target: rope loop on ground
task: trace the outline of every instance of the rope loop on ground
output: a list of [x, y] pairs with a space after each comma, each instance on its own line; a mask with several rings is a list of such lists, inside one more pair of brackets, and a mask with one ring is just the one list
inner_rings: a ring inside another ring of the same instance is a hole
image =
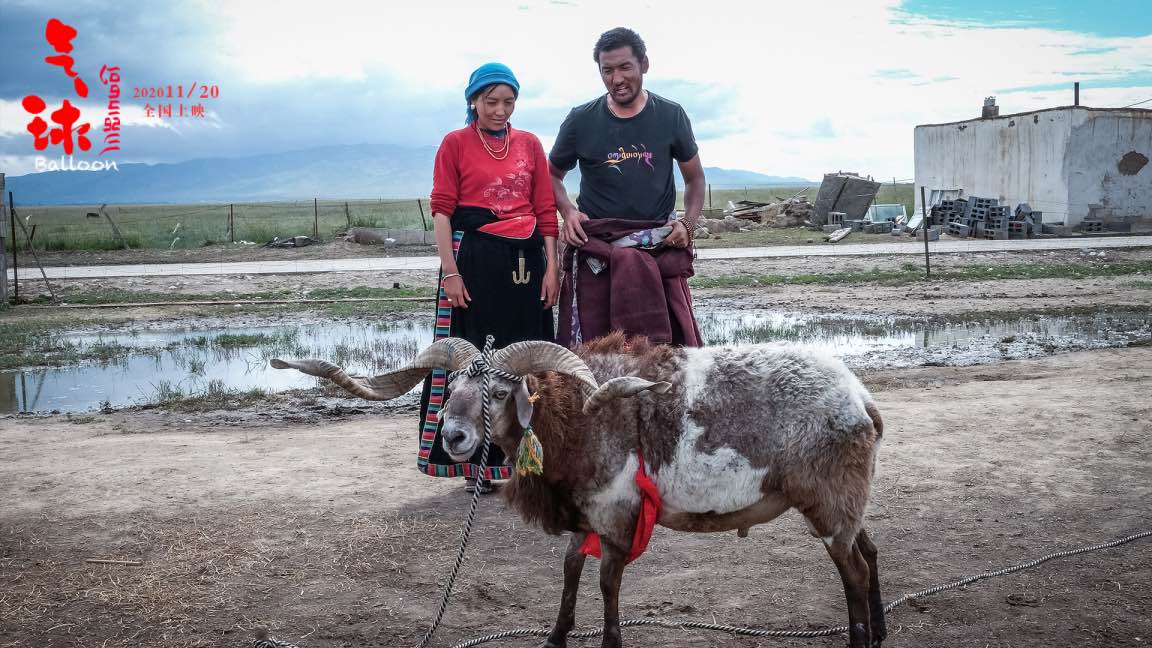
[[[520, 378], [491, 366], [491, 358], [493, 353], [494, 337], [488, 334], [483, 350], [463, 372], [471, 378], [482, 374], [484, 378], [482, 389], [482, 412], [484, 427], [484, 438], [477, 476], [482, 477], [486, 471], [491, 439], [490, 389], [492, 376], [510, 377], [516, 381]], [[461, 533], [460, 544], [456, 559], [445, 583], [439, 607], [432, 623], [416, 648], [425, 648], [432, 638], [442, 621], [447, 608], [455, 581], [464, 562], [466, 550], [474, 523], [479, 499], [483, 490], [477, 487], [474, 491], [466, 521]], [[460, 373], [454, 372], [452, 377]]]
[[[1033, 568], [1051, 560], [1116, 547], [1140, 539], [1152, 536], [1152, 529], [1103, 543], [1055, 552], [1030, 561], [993, 571], [986, 572], [904, 595], [886, 605], [883, 610], [887, 613], [906, 602], [965, 586], [975, 582]], [[817, 638], [848, 633], [847, 625], [814, 630], [766, 629], [757, 629], [719, 624], [687, 621], [669, 621], [657, 619], [633, 619], [620, 621], [620, 627], [649, 626], [683, 630], [688, 629], [717, 631], [734, 635], [781, 638]], [[551, 632], [547, 629], [516, 629], [480, 637], [456, 644], [451, 648], [469, 648], [500, 639], [515, 637], [547, 637]], [[568, 638], [579, 639], [594, 638], [603, 634], [603, 629], [568, 633]]]

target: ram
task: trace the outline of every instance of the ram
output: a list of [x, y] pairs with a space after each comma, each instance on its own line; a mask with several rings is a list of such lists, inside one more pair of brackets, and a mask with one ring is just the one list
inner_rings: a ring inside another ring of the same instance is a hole
[[459, 338], [438, 341], [418, 355], [411, 366], [372, 378], [353, 377], [323, 360], [272, 363], [329, 379], [364, 399], [385, 400], [404, 394], [436, 367], [450, 370], [449, 399], [441, 413], [443, 446], [455, 461], [467, 461], [484, 440], [483, 385], [489, 380], [491, 439], [513, 458], [529, 425], [545, 452], [541, 473], [517, 475], [503, 489], [510, 504], [528, 521], [553, 534], [572, 533], [564, 561], [564, 583], [559, 615], [545, 646], [562, 648], [573, 625], [576, 594], [591, 534], [599, 541], [605, 648], [621, 646], [618, 605], [622, 571], [644, 543], [643, 512], [656, 510], [656, 524], [684, 532], [741, 532], [794, 508], [805, 518], [813, 535], [821, 539], [843, 582], [848, 610], [850, 647], [880, 646], [886, 634], [877, 569], [877, 549], [862, 526], [883, 422], [869, 393], [847, 367], [830, 356], [784, 346], [677, 348], [612, 334], [573, 351], [545, 342], [518, 342], [486, 356]]

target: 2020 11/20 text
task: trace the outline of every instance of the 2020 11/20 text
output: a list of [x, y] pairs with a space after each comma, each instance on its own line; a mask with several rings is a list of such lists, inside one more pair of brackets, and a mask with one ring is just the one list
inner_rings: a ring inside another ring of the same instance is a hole
[[194, 83], [186, 86], [182, 84], [172, 85], [173, 84], [144, 87], [133, 87], [133, 99], [171, 98], [218, 99], [220, 94], [219, 86], [215, 84], [204, 84]]

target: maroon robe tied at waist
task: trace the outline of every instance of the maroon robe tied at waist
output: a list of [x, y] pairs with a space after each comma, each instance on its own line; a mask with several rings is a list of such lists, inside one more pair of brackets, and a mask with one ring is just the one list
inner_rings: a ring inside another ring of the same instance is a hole
[[[661, 247], [654, 249], [615, 246], [610, 243], [633, 233], [663, 225], [658, 223], [617, 219], [595, 219], [581, 223], [589, 241], [581, 248], [567, 247], [564, 258], [564, 277], [561, 288], [557, 343], [571, 348], [618, 330], [628, 335], [645, 335], [653, 342], [689, 346], [703, 346], [702, 340], [693, 312], [687, 279], [694, 275], [692, 249]], [[604, 265], [603, 269], [596, 274], [588, 264], [590, 256]], [[577, 275], [573, 277], [574, 254]], [[575, 304], [573, 298], [573, 279], [575, 279]]]

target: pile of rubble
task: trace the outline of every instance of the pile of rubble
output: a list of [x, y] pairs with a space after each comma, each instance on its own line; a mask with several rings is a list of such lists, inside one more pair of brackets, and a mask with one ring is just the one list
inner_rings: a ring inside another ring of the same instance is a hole
[[753, 230], [758, 229], [796, 227], [808, 224], [814, 212], [813, 205], [808, 201], [805, 190], [785, 199], [777, 197], [777, 202], [767, 203], [746, 200], [729, 203], [728, 208], [724, 210], [725, 217], [721, 219], [703, 218], [695, 234], [695, 238], [705, 238], [718, 233]]
[[1042, 212], [1032, 210], [1027, 203], [1020, 203], [1014, 211], [1007, 205], [1000, 205], [997, 198], [982, 198], [974, 196], [966, 199], [944, 200], [931, 208], [930, 217], [932, 224], [946, 227], [947, 233], [953, 236], [1003, 240], [1019, 238], [1035, 238], [1043, 232]]
[[731, 203], [726, 213], [735, 218], [750, 220], [775, 228], [794, 227], [801, 226], [810, 221], [814, 212], [814, 206], [808, 201], [805, 190], [785, 199], [778, 198], [776, 202], [768, 203], [762, 203], [750, 201], [742, 201]]

